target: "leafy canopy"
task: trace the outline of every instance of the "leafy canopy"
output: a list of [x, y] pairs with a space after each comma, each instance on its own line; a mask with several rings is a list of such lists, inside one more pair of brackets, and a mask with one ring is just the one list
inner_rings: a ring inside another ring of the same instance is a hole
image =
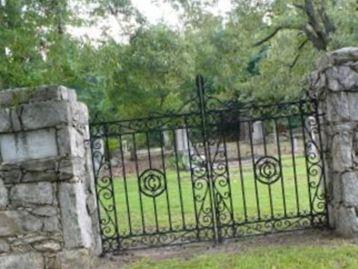
[[[178, 109], [193, 97], [195, 75], [202, 74], [207, 78], [211, 93], [222, 99], [259, 100], [289, 100], [297, 97], [305, 85], [305, 79], [312, 70], [316, 59], [324, 52], [347, 46], [356, 46], [358, 42], [358, 14], [356, 0], [274, 0], [270, 1], [246, 0], [232, 0], [233, 8], [225, 18], [211, 14], [209, 7], [219, 2], [214, 0], [162, 0], [170, 3], [182, 14], [181, 19], [184, 26], [181, 30], [174, 30], [163, 24], [150, 25], [146, 19], [132, 4], [130, 0], [77, 0], [77, 4], [85, 8], [91, 17], [85, 18], [73, 8], [73, 1], [16, 0], [12, 1], [0, 1], [0, 89], [45, 84], [62, 84], [76, 89], [81, 99], [87, 103], [92, 111], [101, 111], [122, 118], [143, 116]], [[68, 26], [90, 25], [110, 16], [114, 17], [120, 26], [119, 31], [129, 37], [127, 43], [119, 43], [109, 36], [106, 28], [102, 28], [104, 39], [94, 43], [74, 37], [67, 32]]]

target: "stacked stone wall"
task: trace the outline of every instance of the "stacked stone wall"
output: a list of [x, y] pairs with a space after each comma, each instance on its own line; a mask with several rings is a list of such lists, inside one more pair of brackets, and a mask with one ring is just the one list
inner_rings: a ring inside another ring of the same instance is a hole
[[88, 268], [90, 256], [99, 254], [101, 249], [98, 231], [98, 220], [89, 148], [88, 113], [85, 105], [77, 101], [75, 91], [61, 87], [44, 87], [33, 89], [19, 89], [7, 90], [0, 92], [0, 155], [1, 159], [0, 172], [0, 268], [35, 269], [59, 268], [63, 269], [72, 268]]
[[329, 53], [318, 62], [317, 69], [310, 77], [310, 87], [311, 93], [317, 96], [319, 100], [320, 110], [324, 117], [322, 129], [325, 139], [326, 173], [328, 181], [327, 191], [329, 207], [329, 213], [330, 224], [338, 233], [348, 237], [353, 237], [358, 236], [358, 48], [345, 48]]

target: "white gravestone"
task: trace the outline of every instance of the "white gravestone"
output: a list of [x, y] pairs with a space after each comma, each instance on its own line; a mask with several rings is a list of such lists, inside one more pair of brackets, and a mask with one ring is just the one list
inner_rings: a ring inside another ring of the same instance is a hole
[[262, 121], [257, 121], [253, 123], [252, 137], [253, 141], [254, 144], [258, 144], [263, 143], [263, 126]]
[[299, 137], [295, 136], [293, 138], [293, 152], [295, 153], [299, 153], [298, 138]]
[[183, 154], [188, 153], [188, 141], [187, 130], [185, 129], [177, 129], [176, 132], [176, 143], [177, 151], [183, 153]]
[[171, 147], [171, 141], [169, 131], [163, 131], [163, 137], [164, 147], [167, 149]]
[[189, 152], [189, 148], [190, 142], [188, 138], [187, 130], [185, 129], [178, 129], [174, 132], [176, 132], [176, 141], [175, 141], [177, 149], [177, 153], [181, 156], [183, 163], [186, 168], [186, 169], [190, 169]]

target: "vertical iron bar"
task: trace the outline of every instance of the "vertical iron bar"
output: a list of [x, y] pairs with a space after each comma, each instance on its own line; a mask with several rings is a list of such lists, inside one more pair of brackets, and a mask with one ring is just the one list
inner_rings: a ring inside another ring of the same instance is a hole
[[165, 156], [164, 149], [165, 143], [164, 139], [163, 130], [160, 130], [161, 138], [161, 151], [162, 165], [164, 177], [164, 179], [166, 187], [166, 195], [167, 205], [168, 219], [170, 230], [171, 232], [172, 230], [172, 223], [170, 207], [169, 192], [169, 185], [167, 181], [166, 167], [165, 164]]
[[[152, 166], [151, 154], [150, 147], [149, 131], [148, 130], [145, 134], [146, 138], [147, 152], [148, 156], [149, 168], [150, 169], [154, 168]], [[156, 197], [154, 197], [152, 198], [154, 213], [156, 227], [156, 231], [159, 232], [159, 228], [158, 215], [157, 208]]]
[[154, 197], [152, 198], [154, 211], [155, 222], [156, 228], [156, 232], [159, 232], [159, 226], [158, 217], [157, 206], [156, 201], [156, 197]]
[[292, 161], [294, 177], [295, 190], [296, 202], [297, 216], [301, 215], [300, 214], [300, 210], [299, 195], [298, 189], [297, 174], [296, 164], [295, 149], [295, 144], [293, 141], [294, 139], [292, 131], [291, 118], [292, 117], [288, 116], [289, 133], [290, 135], [291, 151]]
[[152, 162], [151, 158], [150, 145], [149, 135], [148, 131], [145, 133], [146, 137], [146, 141], [147, 149], [148, 156], [149, 168], [152, 169]]
[[301, 101], [299, 107], [300, 110], [301, 126], [302, 131], [305, 157], [306, 171], [308, 188], [309, 200], [310, 211], [311, 219], [311, 226], [313, 223], [312, 216], [313, 212], [312, 203], [312, 199], [310, 185], [310, 174], [309, 169], [307, 147], [306, 143], [307, 143], [306, 139], [305, 128], [304, 114], [303, 107], [303, 101]]
[[115, 222], [116, 227], [115, 228], [117, 244], [118, 244], [118, 248], [120, 248], [119, 227], [119, 224], [117, 214], [116, 206], [117, 206], [115, 197], [115, 193], [113, 180], [113, 176], [111, 164], [111, 156], [109, 148], [108, 138], [108, 126], [104, 124], [105, 147], [105, 155], [107, 160], [109, 171], [109, 173], [111, 184], [113, 203], [113, 208], [114, 212]]
[[220, 241], [218, 232], [217, 203], [215, 197], [215, 192], [213, 182], [213, 176], [211, 171], [212, 167], [210, 149], [210, 144], [208, 140], [207, 131], [207, 114], [206, 108], [207, 104], [205, 98], [204, 86], [204, 82], [203, 77], [199, 75], [196, 80], [197, 84], [197, 91], [199, 102], [199, 106], [201, 118], [201, 131], [203, 140], [204, 152], [206, 160], [205, 161], [206, 170], [207, 178], [209, 185], [210, 201], [212, 212], [213, 230], [216, 244]]
[[184, 119], [185, 123], [185, 130], [187, 137], [187, 142], [189, 158], [190, 171], [192, 187], [192, 191], [193, 199], [195, 214], [196, 225], [197, 233], [197, 238], [199, 241], [200, 237], [200, 231], [198, 215], [196, 198], [195, 184], [195, 180], [192, 163], [192, 159], [190, 143], [190, 138], [188, 128], [188, 123], [186, 115]]
[[[220, 114], [221, 122], [221, 128], [220, 132], [223, 140], [224, 150], [225, 167], [227, 179], [226, 177], [226, 181], [227, 180], [229, 196], [228, 196], [230, 203], [230, 215], [232, 224], [233, 234], [235, 234], [234, 231], [235, 230], [234, 223], [234, 213], [232, 197], [232, 193], [231, 184], [229, 167], [228, 162], [227, 151], [227, 147], [226, 142], [225, 135], [223, 131], [223, 124], [224, 120], [223, 113]], [[218, 216], [219, 218], [221, 217], [219, 216]], [[219, 145], [220, 147], [220, 142]]]
[[[272, 188], [271, 184], [268, 184], [269, 197], [270, 209], [271, 219], [275, 218], [274, 217], [274, 212], [272, 196]], [[267, 148], [266, 133], [264, 124], [264, 120], [262, 120], [262, 125], [261, 127], [263, 139], [264, 151], [264, 155], [267, 156]]]
[[137, 150], [135, 134], [134, 132], [132, 135], [133, 142], [133, 146], [134, 156], [135, 165], [137, 180], [137, 184], [139, 196], [140, 209], [141, 213], [142, 227], [142, 231], [144, 235], [146, 233], [145, 222], [143, 206], [142, 198], [142, 194], [140, 190], [139, 175], [138, 158], [137, 154]]
[[240, 136], [238, 136], [238, 140], [236, 141], [237, 147], [238, 160], [239, 166], [240, 180], [242, 193], [243, 201], [243, 205], [245, 222], [249, 221], [248, 220], [247, 207], [246, 202], [245, 187], [244, 183], [243, 170], [241, 156], [240, 144], [239, 142]]
[[176, 142], [177, 142], [176, 130], [174, 129], [172, 130], [173, 134], [173, 138], [174, 151], [176, 166], [177, 177], [178, 189], [179, 193], [180, 205], [183, 229], [186, 229], [186, 225], [184, 212], [183, 203], [182, 191], [181, 180], [180, 172], [178, 158], [178, 154]]
[[287, 207], [286, 202], [285, 189], [283, 171], [283, 167], [281, 155], [281, 149], [280, 145], [279, 132], [277, 124], [277, 119], [274, 119], [274, 123], [276, 132], [276, 139], [278, 155], [279, 159], [279, 163], [281, 167], [280, 171], [281, 185], [283, 202], [284, 212], [284, 216], [287, 217]]
[[260, 204], [259, 199], [258, 189], [256, 177], [255, 168], [255, 164], [254, 151], [252, 133], [252, 120], [250, 119], [248, 123], [249, 123], [249, 129], [250, 137], [249, 135], [250, 140], [250, 144], [252, 160], [253, 170], [253, 175], [255, 190], [255, 194], [257, 209], [258, 220], [261, 220]]
[[123, 176], [124, 188], [126, 203], [126, 207], [128, 218], [129, 234], [132, 234], [131, 215], [130, 214], [130, 207], [128, 195], [127, 181], [125, 164], [123, 148], [122, 141], [122, 135], [119, 135], [120, 152], [122, 165], [122, 172]]

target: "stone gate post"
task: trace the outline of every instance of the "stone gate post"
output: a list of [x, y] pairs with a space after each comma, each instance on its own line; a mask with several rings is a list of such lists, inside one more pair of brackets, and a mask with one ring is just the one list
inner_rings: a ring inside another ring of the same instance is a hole
[[88, 113], [85, 105], [77, 101], [75, 92], [61, 86], [47, 87], [6, 90], [0, 92], [0, 268], [5, 269], [11, 268], [22, 269], [84, 269], [89, 268], [90, 257], [99, 254], [101, 250], [94, 181], [92, 173], [88, 137]]
[[310, 91], [318, 96], [320, 103], [320, 109], [324, 114], [323, 119], [322, 130], [325, 142], [326, 158], [326, 173], [328, 181], [328, 197], [330, 225], [340, 234], [349, 237], [358, 237], [358, 48], [344, 48], [328, 54], [319, 61], [317, 66], [317, 70], [310, 75]]

